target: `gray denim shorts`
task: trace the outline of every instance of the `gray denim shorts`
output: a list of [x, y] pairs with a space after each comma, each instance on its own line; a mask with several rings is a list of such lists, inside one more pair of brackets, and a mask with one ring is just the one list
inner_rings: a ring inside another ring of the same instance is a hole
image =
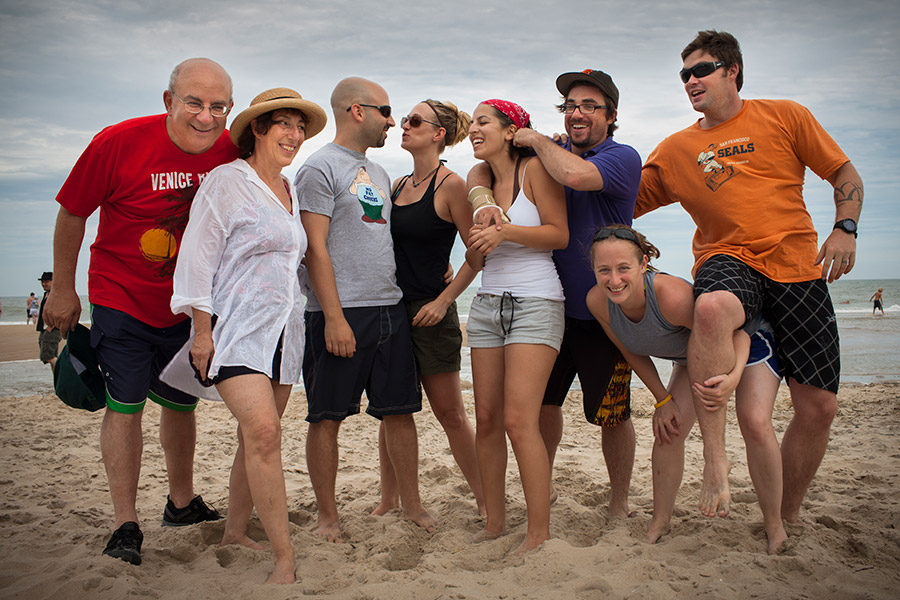
[[558, 351], [561, 345], [564, 331], [564, 302], [537, 298], [517, 298], [507, 292], [502, 295], [484, 294], [477, 295], [473, 301], [469, 313], [466, 329], [468, 347], [473, 348], [487, 348], [500, 347], [510, 344], [542, 344], [547, 345]]

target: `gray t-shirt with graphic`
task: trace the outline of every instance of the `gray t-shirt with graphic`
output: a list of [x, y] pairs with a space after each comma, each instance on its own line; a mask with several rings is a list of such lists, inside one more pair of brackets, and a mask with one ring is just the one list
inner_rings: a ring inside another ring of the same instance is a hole
[[[363, 154], [330, 142], [312, 155], [299, 170], [294, 181], [300, 210], [328, 216], [331, 220], [326, 246], [332, 262], [340, 301], [343, 308], [395, 305], [402, 299], [402, 292], [396, 283], [395, 262], [389, 223], [391, 207], [390, 198], [390, 179], [386, 171]], [[321, 306], [308, 283], [304, 282], [304, 291], [308, 291], [307, 311], [321, 311]]]

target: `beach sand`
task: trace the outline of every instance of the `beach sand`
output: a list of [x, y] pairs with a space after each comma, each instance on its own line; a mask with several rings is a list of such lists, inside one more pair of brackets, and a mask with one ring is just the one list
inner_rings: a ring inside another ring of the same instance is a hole
[[[262, 585], [272, 565], [272, 554], [239, 547], [219, 547], [223, 521], [176, 529], [159, 527], [167, 489], [164, 461], [158, 438], [159, 407], [148, 402], [144, 423], [144, 457], [137, 503], [144, 533], [143, 564], [138, 567], [100, 555], [110, 534], [112, 511], [99, 446], [100, 414], [69, 409], [52, 395], [0, 398], [0, 492], [0, 598], [55, 599], [90, 598], [280, 599], [313, 597], [358, 600], [673, 598], [896, 598], [900, 579], [900, 384], [844, 385], [829, 450], [803, 505], [800, 524], [789, 526], [785, 553], [768, 557], [761, 515], [747, 470], [743, 444], [731, 408], [727, 433], [733, 501], [730, 517], [707, 519], [696, 510], [703, 462], [697, 429], [688, 444], [686, 471], [670, 533], [654, 546], [642, 541], [651, 511], [651, 399], [644, 389], [634, 389], [633, 409], [638, 448], [631, 490], [632, 517], [610, 525], [605, 518], [609, 489], [598, 428], [583, 422], [580, 394], [574, 391], [564, 408], [566, 428], [557, 459], [554, 482], [561, 496], [552, 509], [551, 540], [525, 557], [509, 556], [524, 537], [525, 506], [512, 452], [508, 477], [508, 535], [475, 545], [469, 542], [481, 525], [468, 489], [451, 456], [443, 432], [428, 407], [416, 416], [420, 439], [420, 485], [424, 503], [442, 522], [433, 536], [393, 514], [377, 518], [368, 513], [378, 502], [377, 422], [364, 414], [347, 419], [342, 429], [337, 494], [347, 544], [329, 545], [314, 537], [315, 505], [305, 463], [305, 400], [301, 390], [294, 393], [283, 422], [283, 450], [293, 544], [296, 550], [299, 582], [286, 588]], [[229, 471], [235, 446], [235, 422], [223, 404], [203, 402], [198, 411], [198, 438], [195, 467], [196, 492], [225, 512]], [[786, 390], [782, 387], [773, 419], [780, 438], [792, 414]], [[265, 535], [254, 516], [250, 536], [264, 541]]]

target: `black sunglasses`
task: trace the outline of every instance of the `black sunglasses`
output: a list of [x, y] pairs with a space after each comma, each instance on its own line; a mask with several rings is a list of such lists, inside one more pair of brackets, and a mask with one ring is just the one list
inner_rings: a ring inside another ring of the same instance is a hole
[[593, 243], [599, 242], [613, 236], [620, 239], [630, 241], [640, 246], [640, 242], [634, 232], [628, 229], [620, 228], [601, 228], [593, 235]]
[[698, 79], [705, 77], [711, 74], [719, 68], [726, 66], [726, 63], [722, 61], [717, 61], [713, 62], [702, 62], [697, 64], [690, 68], [685, 68], [678, 72], [683, 83], [687, 83], [692, 75]]
[[[378, 110], [384, 118], [390, 118], [392, 111], [391, 105], [375, 105], [359, 103], [355, 103], [361, 106], [374, 108]], [[345, 110], [348, 112], [352, 109], [352, 105]]]
[[402, 128], [408, 122], [411, 128], [418, 128], [423, 123], [428, 123], [440, 128], [442, 125], [438, 123], [424, 119], [424, 118], [417, 114], [414, 114], [410, 116], [406, 116], [402, 117], [400, 124]]

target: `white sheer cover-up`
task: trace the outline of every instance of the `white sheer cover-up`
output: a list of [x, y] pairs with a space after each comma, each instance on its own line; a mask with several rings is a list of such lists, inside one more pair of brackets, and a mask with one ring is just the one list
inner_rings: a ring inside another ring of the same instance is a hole
[[[272, 377], [272, 362], [279, 337], [284, 334], [279, 383], [299, 383], [304, 342], [304, 299], [300, 286], [307, 240], [300, 221], [296, 193], [292, 193], [292, 214], [288, 212], [251, 166], [240, 158], [210, 172], [199, 188], [190, 211], [190, 218], [184, 234], [173, 279], [172, 312], [191, 315], [194, 308], [218, 316], [213, 332], [214, 352], [208, 375], [214, 378], [222, 366], [245, 366]], [[192, 338], [163, 371], [160, 379], [174, 387], [203, 398], [220, 399], [214, 388], [204, 388], [194, 377], [189, 354]]]

